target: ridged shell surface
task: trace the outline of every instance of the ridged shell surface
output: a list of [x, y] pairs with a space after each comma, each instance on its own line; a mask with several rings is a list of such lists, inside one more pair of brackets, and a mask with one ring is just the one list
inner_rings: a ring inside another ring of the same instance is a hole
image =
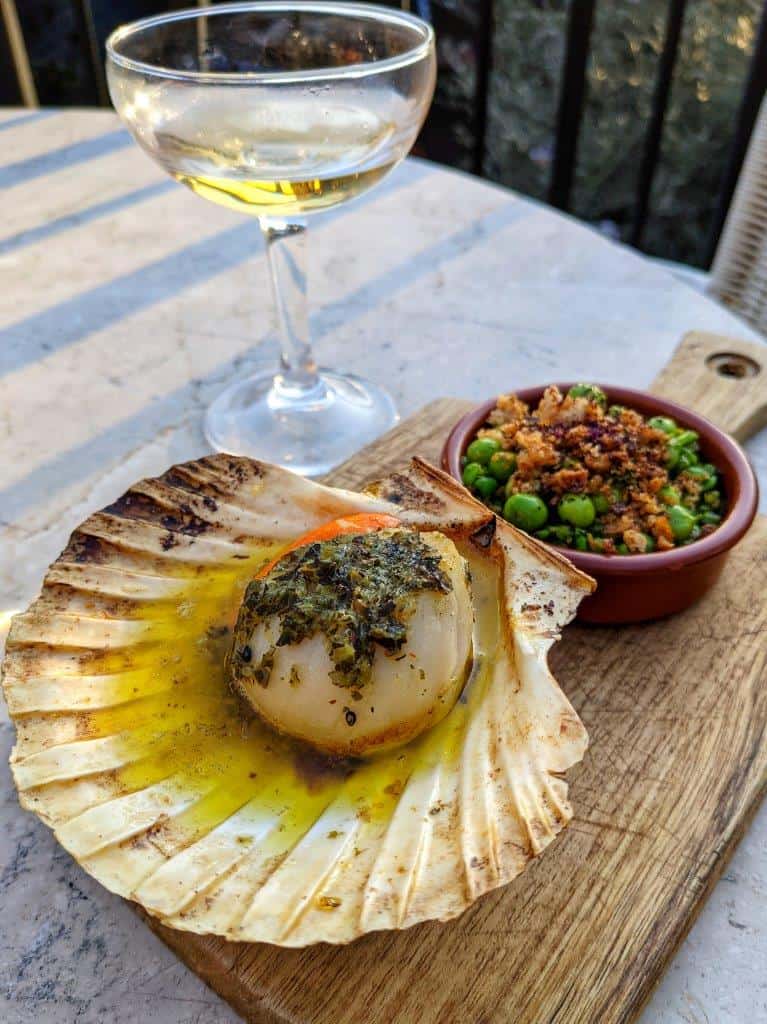
[[[3, 669], [6, 699], [18, 733], [11, 762], [22, 805], [40, 816], [81, 866], [111, 890], [139, 903], [170, 927], [295, 947], [319, 941], [343, 943], [371, 930], [407, 927], [423, 920], [454, 918], [484, 893], [511, 880], [550, 843], [571, 817], [563, 773], [582, 757], [587, 741], [584, 728], [547, 667], [547, 651], [593, 584], [565, 560], [496, 519], [439, 470], [421, 462], [359, 494], [320, 486], [278, 468], [228, 456], [213, 456], [173, 468], [158, 479], [142, 481], [111, 506], [85, 520], [48, 572], [38, 599], [12, 622]], [[472, 568], [475, 666], [459, 701], [441, 723], [406, 746], [364, 762], [330, 763], [309, 755], [246, 715], [227, 683], [223, 663], [247, 581], [292, 539], [338, 516], [366, 511], [390, 512], [418, 530], [439, 530], [453, 538]]]

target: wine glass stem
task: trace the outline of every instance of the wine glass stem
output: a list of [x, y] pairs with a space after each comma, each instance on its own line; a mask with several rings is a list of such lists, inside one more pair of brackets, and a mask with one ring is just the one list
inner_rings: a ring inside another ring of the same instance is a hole
[[292, 400], [298, 402], [323, 389], [312, 352], [309, 334], [306, 263], [306, 223], [300, 220], [287, 221], [279, 218], [261, 217], [260, 222], [265, 241], [281, 340], [280, 372], [274, 379], [274, 390], [282, 400], [289, 404]]

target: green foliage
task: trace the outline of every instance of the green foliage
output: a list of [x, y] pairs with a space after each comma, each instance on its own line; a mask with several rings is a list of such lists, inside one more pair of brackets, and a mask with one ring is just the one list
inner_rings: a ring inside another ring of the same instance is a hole
[[[698, 0], [687, 7], [643, 246], [649, 253], [700, 265], [744, 83], [761, 7], [757, 0]], [[638, 169], [665, 31], [668, 0], [604, 0], [597, 4], [587, 76], [587, 96], [579, 144], [571, 211], [619, 237], [627, 238], [634, 213]], [[567, 5], [563, 0], [495, 0], [496, 27], [485, 174], [526, 194], [545, 199], [554, 147], [556, 110], [563, 63]]]
[[567, 3], [563, 0], [496, 0], [493, 69], [490, 89], [487, 149], [484, 171], [487, 176], [535, 197], [545, 198], [553, 153], [559, 83], [562, 75], [567, 14]]

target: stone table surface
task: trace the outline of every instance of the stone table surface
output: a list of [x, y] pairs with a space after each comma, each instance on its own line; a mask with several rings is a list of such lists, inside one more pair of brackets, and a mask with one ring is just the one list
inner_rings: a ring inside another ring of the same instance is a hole
[[[206, 404], [235, 376], [276, 355], [264, 254], [255, 222], [200, 200], [168, 179], [137, 149], [109, 111], [0, 111], [0, 467], [0, 628], [34, 596], [45, 568], [81, 518], [117, 497], [131, 482], [206, 451], [200, 420]], [[564, 216], [484, 182], [411, 160], [365, 199], [312, 223], [312, 321], [319, 361], [367, 375], [389, 386], [405, 416], [438, 395], [475, 398], [556, 378], [582, 378], [647, 387], [685, 331], [696, 328], [755, 338], [742, 322], [656, 265]], [[87, 877], [38, 821], [19, 809], [9, 771], [0, 770], [0, 1019], [7, 1024], [152, 1021], [161, 1024], [222, 1024], [239, 1018], [154, 938], [124, 902]], [[767, 1016], [767, 806], [762, 809], [644, 1013], [643, 1021], [666, 1024], [756, 1024]], [[764, 484], [767, 479], [767, 436], [747, 445]], [[13, 740], [5, 711], [0, 727], [3, 765]]]

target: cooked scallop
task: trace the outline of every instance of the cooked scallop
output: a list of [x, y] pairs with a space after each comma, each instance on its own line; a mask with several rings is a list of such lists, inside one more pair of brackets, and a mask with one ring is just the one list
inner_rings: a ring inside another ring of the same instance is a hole
[[442, 472], [420, 461], [360, 494], [324, 487], [272, 466], [221, 455], [174, 467], [157, 480], [144, 480], [80, 526], [47, 574], [39, 598], [12, 622], [3, 668], [4, 691], [17, 732], [11, 763], [21, 802], [51, 826], [62, 845], [103, 885], [141, 905], [168, 926], [242, 941], [301, 946], [320, 941], [344, 943], [370, 931], [456, 917], [484, 893], [511, 881], [563, 830], [572, 815], [563, 773], [584, 755], [586, 731], [547, 667], [547, 652], [593, 583], [561, 556], [504, 523]]
[[[463, 687], [471, 662], [473, 614], [468, 582], [468, 566], [451, 540], [442, 533], [386, 530], [359, 535], [347, 535], [293, 551], [248, 589], [237, 626], [230, 661], [234, 684], [255, 711], [275, 729], [334, 755], [362, 755], [404, 744], [448, 714]], [[379, 626], [379, 641], [369, 636], [356, 653], [350, 646], [347, 670], [337, 652], [347, 635], [359, 640], [359, 633], [374, 632]], [[303, 570], [298, 637], [291, 616], [294, 612], [295, 582]], [[283, 614], [272, 614], [275, 589], [286, 606]], [[329, 567], [335, 574], [329, 584], [319, 575]], [[428, 567], [421, 580], [414, 571], [414, 564]], [[323, 630], [323, 623], [341, 633], [341, 638]], [[392, 627], [402, 626], [398, 637], [391, 638]], [[322, 607], [328, 596], [333, 607]]]

